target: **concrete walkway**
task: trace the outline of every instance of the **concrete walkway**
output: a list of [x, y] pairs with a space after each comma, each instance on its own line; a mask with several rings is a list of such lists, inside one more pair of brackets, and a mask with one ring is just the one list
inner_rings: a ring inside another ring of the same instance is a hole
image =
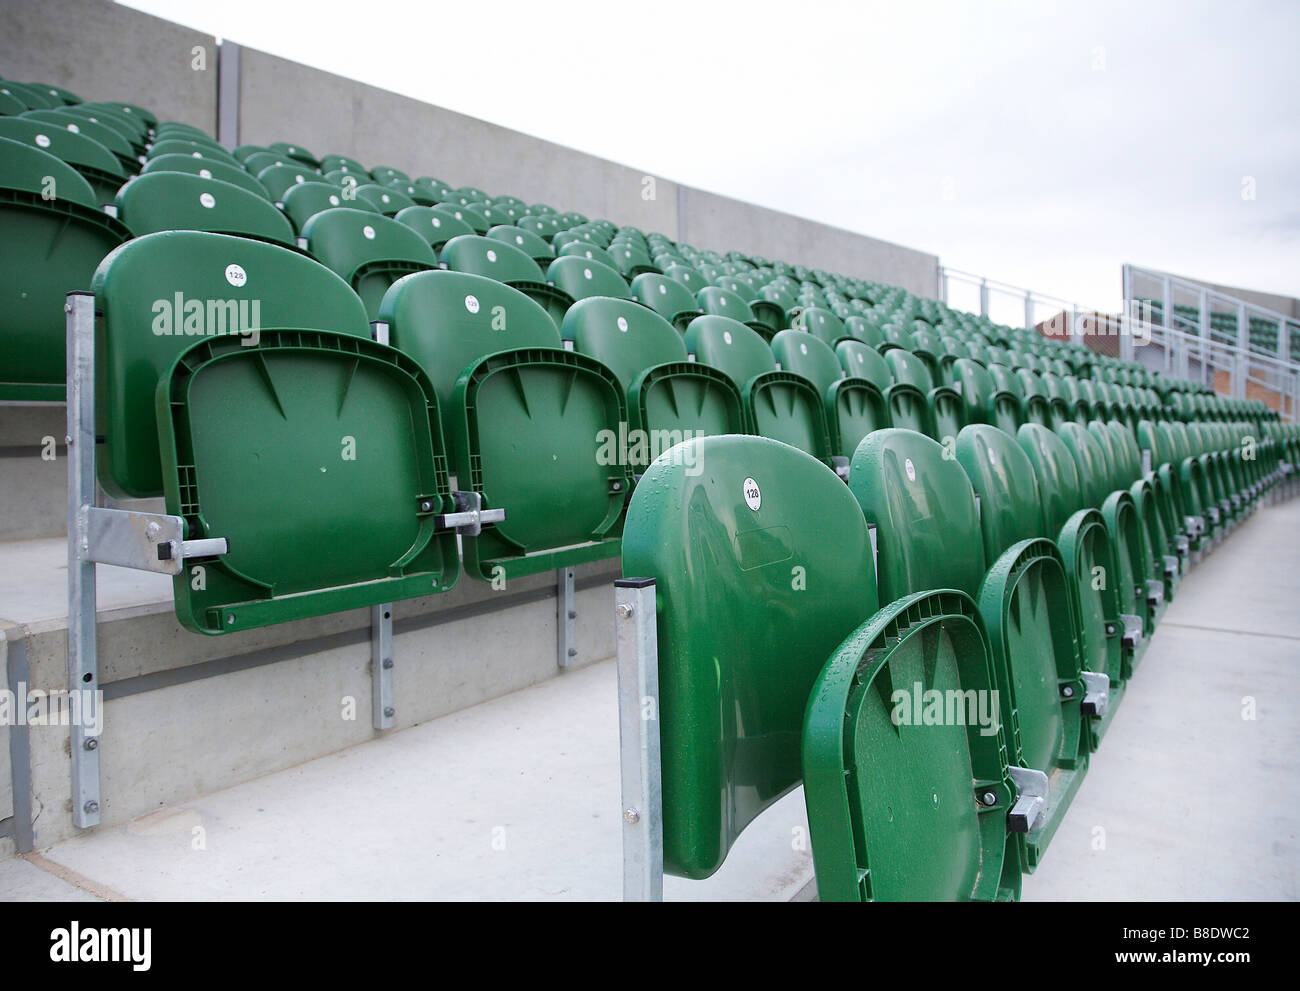
[[[0, 899], [617, 899], [621, 882], [615, 669], [608, 660], [491, 702], [45, 850], [38, 858], [0, 862]], [[1300, 500], [1260, 511], [1184, 580], [1042, 868], [1024, 882], [1024, 899], [1295, 899], [1300, 896], [1300, 733], [1295, 707], [1300, 691]], [[666, 899], [783, 899], [805, 896], [812, 873], [801, 790], [795, 790], [747, 831], [721, 871], [706, 883], [667, 878]]]

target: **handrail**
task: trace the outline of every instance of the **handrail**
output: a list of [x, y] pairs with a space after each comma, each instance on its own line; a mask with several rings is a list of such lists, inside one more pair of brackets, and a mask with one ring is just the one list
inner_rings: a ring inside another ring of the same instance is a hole
[[1293, 324], [1300, 328], [1300, 319], [1287, 315], [1209, 287], [1209, 286], [1156, 270], [1142, 268], [1128, 263], [1124, 266], [1132, 272], [1158, 280], [1168, 280], [1171, 284], [1198, 294], [1203, 292], [1208, 296], [1232, 303], [1234, 308], [1242, 305], [1249, 311], [1254, 311], [1265, 316], [1274, 322]]
[[[1168, 276], [1161, 313], [1162, 323], [1153, 322], [1149, 308], [1143, 315], [1131, 287], [1136, 278], [1166, 278], [1165, 274], [1126, 265], [1123, 271], [1125, 294], [1124, 312], [1117, 314], [973, 273], [940, 265], [938, 271], [940, 299], [947, 303], [950, 280], [975, 285], [980, 290], [980, 315], [989, 315], [990, 293], [1015, 296], [1024, 302], [1026, 329], [1033, 329], [1040, 324], [1033, 309], [1037, 303], [1057, 304], [1068, 319], [1069, 338], [1080, 343], [1088, 334], [1088, 318], [1093, 314], [1104, 316], [1108, 335], [1118, 335], [1122, 360], [1137, 360], [1136, 348], [1150, 342], [1163, 350], [1161, 371], [1214, 386], [1214, 372], [1225, 371], [1229, 376], [1229, 395], [1244, 399], [1249, 382], [1279, 395], [1283, 419], [1300, 421], [1300, 364], [1289, 359], [1289, 337], [1292, 326], [1300, 333], [1300, 321], [1177, 277]], [[1245, 326], [1234, 343], [1218, 340], [1211, 334], [1209, 299], [1231, 301]], [[1173, 286], [1193, 288], [1204, 302], [1198, 324], [1174, 311]], [[1278, 350], [1266, 349], [1250, 340], [1249, 318], [1262, 315], [1278, 325]]]

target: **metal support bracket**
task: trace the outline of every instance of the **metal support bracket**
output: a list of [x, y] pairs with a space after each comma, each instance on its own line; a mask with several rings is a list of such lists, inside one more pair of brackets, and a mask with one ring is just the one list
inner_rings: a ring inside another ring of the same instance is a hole
[[394, 658], [392, 636], [392, 603], [371, 606], [372, 726], [379, 731], [393, 728], [395, 715], [393, 685], [393, 674]]
[[568, 668], [575, 663], [578, 651], [576, 646], [575, 627], [576, 614], [575, 580], [574, 567], [563, 567], [556, 570], [557, 593], [556, 598], [557, 620], [557, 665], [562, 668]]
[[1081, 704], [1082, 715], [1099, 717], [1104, 716], [1108, 708], [1109, 702], [1109, 677], [1103, 673], [1083, 671], [1081, 675], [1085, 688], [1085, 694]]
[[624, 901], [663, 901], [663, 841], [661, 768], [655, 579], [649, 578], [623, 578], [615, 580], [615, 599], [621, 771]]
[[183, 538], [184, 524], [180, 517], [82, 505], [79, 511], [84, 524], [77, 529], [86, 535], [85, 545], [81, 552], [85, 560], [174, 576], [182, 572], [185, 559], [220, 556], [229, 552], [226, 538], [210, 538], [187, 540]]
[[455, 511], [451, 513], [434, 515], [435, 528], [439, 530], [453, 529], [463, 536], [478, 536], [481, 532], [484, 524], [503, 522], [506, 518], [506, 509], [482, 510], [482, 493], [458, 490], [452, 493], [455, 505]]
[[[1146, 582], [1146, 589], [1145, 594], [1147, 604], [1156, 609], [1164, 603], [1164, 584], [1162, 580], [1156, 579], [1148, 579]], [[1168, 567], [1168, 559], [1166, 559], [1166, 570]]]
[[1048, 780], [1045, 773], [1032, 769], [1013, 766], [1009, 768], [1009, 774], [1018, 791], [1018, 796], [1008, 814], [1008, 831], [1018, 833], [1028, 833], [1034, 829], [1045, 810], [1048, 791]]
[[[68, 477], [66, 512], [68, 539], [68, 689], [98, 692], [95, 559], [90, 555], [89, 510], [95, 504], [94, 295], [86, 292], [75, 292], [66, 297], [67, 413]], [[69, 726], [71, 766], [71, 807], [73, 823], [79, 828], [89, 828], [100, 824], [100, 784], [99, 739], [87, 733], [84, 721], [75, 721]]]
[[873, 571], [877, 581], [879, 581], [878, 548], [877, 526], [868, 522], [868, 531], [871, 548]]
[[850, 462], [847, 457], [839, 455], [832, 455], [832, 465], [835, 472], [840, 479], [847, 483], [850, 471]]
[[1163, 565], [1165, 578], [1171, 582], [1179, 578], [1181, 571], [1180, 557], [1177, 555], [1163, 555]]
[[1143, 636], [1143, 621], [1141, 617], [1133, 614], [1121, 614], [1120, 618], [1122, 626], [1122, 635], [1121, 644], [1124, 649], [1135, 649], [1141, 643]]

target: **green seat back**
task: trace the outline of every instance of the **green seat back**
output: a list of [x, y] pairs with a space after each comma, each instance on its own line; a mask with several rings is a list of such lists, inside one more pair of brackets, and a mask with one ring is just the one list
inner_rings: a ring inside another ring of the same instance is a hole
[[238, 166], [221, 161], [181, 154], [169, 154], [151, 158], [142, 169], [142, 175], [157, 172], [180, 172], [198, 175], [205, 178], [214, 178], [238, 186], [265, 199], [270, 199], [264, 186], [254, 177]]
[[355, 189], [356, 198], [365, 200], [376, 210], [388, 217], [393, 217], [402, 210], [418, 204], [408, 195], [396, 187], [373, 183], [358, 185]]
[[980, 523], [986, 561], [994, 561], [1010, 546], [1020, 541], [1042, 536], [1041, 510], [1037, 480], [1032, 463], [1014, 438], [998, 428], [984, 424], [970, 424], [958, 433], [955, 451], [957, 461], [965, 471], [980, 502]]
[[342, 189], [330, 183], [313, 181], [294, 185], [283, 194], [282, 209], [297, 231], [301, 232], [308, 220], [321, 211], [343, 207], [379, 214], [365, 201], [360, 199], [344, 200]]
[[436, 251], [441, 251], [444, 245], [454, 237], [474, 234], [473, 228], [464, 220], [455, 216], [454, 211], [444, 207], [427, 207], [418, 205], [403, 209], [396, 214], [394, 219], [413, 229]]
[[628, 437], [610, 438], [614, 448], [638, 472], [672, 445], [692, 437], [746, 432], [739, 391], [725, 375], [703, 364], [688, 362], [681, 335], [664, 318], [636, 302], [606, 297], [591, 297], [574, 304], [566, 313], [560, 333], [567, 340], [572, 340], [577, 351], [595, 358], [615, 373], [628, 397]]
[[544, 263], [549, 265], [556, 255], [554, 249], [537, 235], [516, 226], [505, 224], [499, 224], [490, 229], [486, 236], [511, 245], [527, 253], [539, 266]]
[[819, 307], [806, 307], [799, 312], [791, 322], [791, 328], [806, 331], [832, 347], [843, 337], [848, 336], [843, 322], [830, 310]]
[[861, 513], [841, 481], [826, 467], [800, 451], [765, 438], [728, 436], [693, 440], [653, 462], [630, 499], [623, 541], [623, 575], [656, 579], [659, 682], [658, 724], [662, 754], [664, 867], [671, 874], [701, 879], [716, 872], [738, 835], [753, 819], [801, 781], [801, 730], [810, 691], [834, 647], [877, 608], [868, 540]]
[[619, 459], [609, 464], [609, 440], [626, 420], [624, 393], [614, 373], [591, 357], [562, 350], [558, 331], [544, 310], [521, 292], [482, 276], [446, 271], [414, 273], [394, 284], [381, 302], [380, 319], [388, 324], [392, 344], [411, 356], [429, 372], [443, 409], [451, 464], [460, 489], [482, 493], [484, 509], [505, 508], [507, 519], [464, 541], [465, 571], [484, 580], [515, 577], [616, 555], [622, 511], [631, 480], [631, 467]]
[[47, 152], [73, 167], [90, 185], [100, 203], [112, 203], [118, 189], [127, 179], [121, 164], [111, 151], [90, 137], [47, 122], [13, 116], [0, 118], [0, 139], [14, 140]]
[[201, 339], [230, 337], [255, 354], [261, 328], [311, 328], [370, 338], [365, 314], [355, 295], [336, 275], [299, 253], [264, 242], [201, 232], [162, 232], [131, 240], [105, 257], [92, 278], [99, 315], [96, 336], [96, 431], [103, 439], [96, 462], [100, 484], [113, 496], [154, 497], [163, 491], [154, 396], [159, 381], [180, 353]]
[[347, 281], [361, 298], [371, 319], [375, 317], [384, 294], [392, 284], [404, 275], [435, 267], [438, 261], [427, 241], [408, 226], [369, 211], [345, 207], [323, 210], [309, 218], [301, 231], [311, 255]]
[[[325, 178], [317, 172], [298, 163], [269, 165], [257, 172], [257, 179], [265, 189], [271, 200], [277, 203], [282, 203], [287, 192], [298, 185], [310, 182], [326, 182]], [[352, 202], [345, 205], [351, 206]]]
[[591, 296], [606, 296], [628, 299], [632, 298], [628, 285], [617, 271], [597, 261], [571, 256], [561, 256], [551, 263], [546, 272], [546, 279], [576, 301]]
[[440, 260], [450, 270], [483, 276], [508, 285], [526, 284], [537, 285], [546, 281], [541, 269], [529, 254], [520, 247], [492, 238], [476, 235], [462, 235], [447, 242], [440, 253]]
[[118, 217], [137, 236], [164, 231], [187, 230], [252, 237], [291, 247], [295, 245], [293, 230], [286, 217], [265, 198], [240, 187], [217, 179], [177, 172], [156, 172], [140, 176], [122, 188], [116, 200]]
[[66, 320], [63, 308], [66, 293], [87, 288], [98, 263], [130, 234], [122, 225], [99, 209], [94, 191], [81, 175], [57, 157], [25, 143], [0, 138], [0, 213], [5, 233], [0, 239], [0, 399], [19, 401], [62, 401], [66, 394]]
[[920, 591], [952, 588], [974, 597], [984, 576], [984, 555], [973, 489], [960, 464], [946, 455], [942, 445], [914, 431], [889, 427], [866, 436], [853, 455], [848, 487], [862, 507], [867, 523], [877, 528], [877, 574], [881, 600], [890, 601]]
[[684, 284], [666, 275], [651, 273], [643, 273], [635, 278], [630, 286], [634, 298], [674, 324], [680, 332], [684, 332], [690, 321], [700, 314], [694, 295]]
[[1036, 423], [1027, 423], [1018, 428], [1017, 441], [1033, 466], [1038, 483], [1038, 490], [1042, 513], [1042, 535], [1051, 539], [1058, 534], [1070, 516], [1083, 505], [1080, 489], [1079, 473], [1073, 455], [1060, 437], [1048, 428]]

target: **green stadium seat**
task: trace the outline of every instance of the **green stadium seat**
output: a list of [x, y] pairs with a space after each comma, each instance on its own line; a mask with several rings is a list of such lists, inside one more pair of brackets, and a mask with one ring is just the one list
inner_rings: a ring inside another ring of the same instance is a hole
[[335, 171], [339, 171], [356, 176], [359, 183], [368, 182], [373, 178], [370, 173], [360, 161], [345, 155], [329, 154], [320, 158], [319, 169], [324, 174]]
[[723, 316], [706, 314], [694, 319], [688, 327], [684, 339], [688, 354], [727, 375], [741, 391], [747, 431], [769, 437], [798, 448], [844, 473], [848, 467], [832, 448], [826, 416], [824, 395], [812, 382], [800, 375], [778, 369], [771, 349], [758, 333], [739, 321]]
[[474, 234], [473, 228], [464, 220], [455, 216], [449, 208], [417, 206], [404, 208], [396, 214], [394, 219], [413, 229], [423, 237], [435, 252], [440, 252], [445, 244], [454, 237]]
[[105, 147], [112, 153], [125, 174], [134, 174], [140, 170], [141, 162], [129, 141], [119, 132], [103, 123], [63, 110], [36, 110], [23, 113], [21, 118], [55, 124], [74, 133], [89, 137]]
[[511, 245], [527, 253], [538, 266], [547, 265], [556, 257], [554, 249], [538, 235], [509, 224], [499, 224], [489, 229], [486, 236]]
[[6, 80], [0, 82], [0, 95], [20, 104], [22, 109], [9, 113], [20, 113], [26, 110], [55, 109], [65, 105], [63, 101], [54, 95], [44, 92], [38, 87], [12, 81]]
[[380, 303], [389, 287], [404, 275], [436, 267], [438, 260], [426, 240], [409, 227], [390, 218], [360, 209], [345, 207], [324, 210], [310, 217], [303, 226], [301, 236], [309, 253], [345, 280], [361, 298], [371, 319], [376, 318]]
[[679, 333], [684, 334], [691, 321], [702, 313], [697, 308], [695, 296], [683, 283], [663, 274], [647, 273], [635, 277], [630, 288], [634, 298], [672, 323]]
[[440, 255], [442, 266], [449, 269], [490, 278], [523, 292], [545, 309], [557, 327], [561, 325], [564, 315], [573, 302], [573, 297], [561, 289], [549, 283], [548, 278], [525, 250], [509, 243], [480, 235], [466, 235], [455, 238], [445, 244]]
[[592, 296], [605, 296], [627, 299], [632, 299], [631, 290], [619, 272], [597, 261], [571, 256], [556, 257], [546, 270], [546, 280], [575, 301]]
[[[251, 239], [188, 231], [149, 234], [129, 242], [105, 259], [95, 274], [98, 304], [103, 308], [106, 332], [96, 346], [96, 371], [99, 378], [96, 432], [103, 438], [96, 461], [99, 482], [109, 494], [122, 498], [146, 498], [163, 493], [155, 396], [157, 385], [180, 354], [200, 338], [230, 337], [251, 354], [259, 353], [260, 329], [287, 327], [328, 330], [370, 339], [365, 314], [354, 293], [335, 277], [323, 278], [318, 264], [300, 253]], [[98, 291], [111, 269], [113, 286], [103, 294]], [[308, 285], [314, 290], [307, 294], [296, 287]]]
[[379, 214], [363, 199], [343, 200], [343, 189], [330, 183], [319, 181], [308, 181], [290, 186], [282, 195], [281, 209], [299, 234], [309, 219], [321, 211], [345, 206], [356, 210]]
[[[782, 370], [803, 376], [816, 386], [823, 398], [832, 452], [849, 462], [861, 439], [873, 431], [889, 425], [884, 398], [876, 384], [866, 378], [848, 377], [839, 356], [820, 338], [800, 330], [791, 329], [777, 333], [771, 342], [771, 350]], [[860, 344], [853, 340], [844, 344]]]
[[[996, 718], [1004, 731], [1013, 775], [1026, 771], [1044, 785], [1042, 813], [1029, 819], [1017, 845], [1021, 862], [1029, 870], [1036, 868], [1087, 770], [1087, 737], [1083, 730], [1083, 702], [1087, 695], [1076, 641], [1065, 562], [1051, 540], [1023, 539], [1005, 548], [986, 571], [984, 542], [974, 489], [962, 465], [942, 445], [914, 431], [892, 428], [868, 435], [854, 455], [848, 483], [875, 535], [877, 584], [882, 601], [896, 600], [925, 589], [954, 589], [976, 603], [988, 636], [998, 698]], [[985, 464], [985, 477], [996, 482], [984, 492], [989, 512], [1002, 516], [1031, 513], [1037, 507], [1025, 493], [1010, 489], [997, 465]], [[1015, 463], [1011, 439], [992, 427], [975, 427], [967, 451], [977, 459], [993, 450], [1003, 469]], [[1093, 692], [1092, 704], [1104, 705]]]
[[662, 317], [636, 302], [606, 297], [590, 297], [572, 304], [564, 318], [560, 336], [573, 342], [576, 350], [603, 363], [616, 375], [627, 396], [628, 420], [627, 460], [637, 475], [643, 472], [651, 460], [676, 443], [696, 437], [746, 432], [739, 390], [726, 375], [700, 362], [689, 362], [681, 334]]
[[0, 117], [0, 138], [21, 142], [53, 155], [74, 168], [91, 187], [101, 205], [112, 203], [118, 190], [127, 178], [121, 164], [111, 151], [88, 136], [45, 122], [25, 117]]
[[297, 162], [308, 166], [314, 169], [319, 168], [320, 162], [309, 150], [299, 145], [283, 142], [274, 142], [268, 146], [269, 151], [281, 156], [285, 156]]
[[100, 107], [84, 104], [80, 105], [63, 107], [58, 112], [78, 120], [84, 120], [103, 126], [116, 133], [128, 146], [137, 166], [142, 163], [146, 148], [140, 132], [120, 115]]
[[804, 307], [790, 321], [791, 329], [805, 331], [817, 337], [832, 348], [843, 338], [850, 335], [846, 332], [844, 324], [832, 311], [818, 307]]
[[15, 401], [62, 401], [66, 394], [66, 322], [63, 309], [66, 293], [86, 287], [103, 256], [131, 235], [123, 224], [101, 211], [92, 187], [71, 166], [35, 146], [0, 137], [0, 213], [6, 233], [0, 240], [0, 379], [0, 399]]
[[225, 162], [232, 165], [241, 164], [218, 143], [210, 141], [198, 141], [179, 139], [167, 139], [158, 141], [149, 147], [148, 157], [158, 157], [168, 154], [182, 154]]
[[935, 386], [926, 365], [911, 352], [901, 348], [889, 348], [884, 351], [884, 358], [890, 367], [894, 382], [887, 394], [893, 426], [917, 430], [942, 443], [955, 438], [963, 425], [961, 396], [948, 386]]
[[388, 166], [379, 165], [371, 168], [370, 173], [377, 183], [386, 183], [394, 181], [399, 181], [404, 183], [411, 182], [411, 177], [401, 170]]
[[[608, 252], [593, 241], [582, 239], [569, 240], [559, 236], [551, 242], [554, 257], [563, 257], [574, 256], [597, 261], [614, 270], [618, 270], [613, 258]], [[541, 240], [546, 243], [539, 235], [533, 234]]]
[[241, 167], [222, 162], [180, 154], [170, 154], [150, 158], [141, 170], [141, 174], [148, 174], [156, 172], [181, 172], [200, 176], [204, 178], [212, 178], [238, 186], [267, 200], [271, 198], [262, 184]]
[[418, 205], [411, 197], [395, 187], [382, 185], [378, 183], [356, 185], [355, 190], [344, 190], [355, 194], [356, 199], [366, 201], [375, 209], [387, 217], [393, 217], [403, 209]]
[[451, 469], [463, 496], [486, 509], [506, 511], [504, 520], [462, 538], [465, 573], [488, 582], [557, 569], [618, 554], [625, 500], [632, 483], [631, 468], [603, 455], [626, 421], [625, 393], [616, 375], [592, 357], [562, 349], [560, 334], [544, 309], [521, 292], [489, 278], [450, 270], [412, 274], [394, 284], [381, 302], [379, 320], [388, 325], [391, 342], [429, 371], [444, 416]]
[[320, 174], [298, 163], [268, 166], [257, 173], [258, 182], [262, 185], [270, 199], [277, 204], [282, 204], [286, 195], [294, 186], [310, 182], [320, 183], [324, 181]]
[[[704, 878], [715, 874], [744, 828], [800, 782], [805, 706], [821, 671], [838, 644], [877, 609], [866, 531], [860, 511], [842, 483], [818, 461], [788, 446], [764, 438], [727, 436], [691, 440], [677, 458], [667, 453], [652, 464], [630, 500], [622, 548], [623, 575], [655, 579], [657, 602], [658, 705], [662, 790], [664, 871], [677, 877]], [[812, 825], [814, 851], [824, 848]]]
[[119, 191], [116, 203], [117, 215], [135, 236], [170, 230], [195, 230], [257, 238], [291, 247], [295, 244], [293, 230], [287, 219], [266, 198], [221, 180], [177, 172], [154, 172], [134, 179]]

